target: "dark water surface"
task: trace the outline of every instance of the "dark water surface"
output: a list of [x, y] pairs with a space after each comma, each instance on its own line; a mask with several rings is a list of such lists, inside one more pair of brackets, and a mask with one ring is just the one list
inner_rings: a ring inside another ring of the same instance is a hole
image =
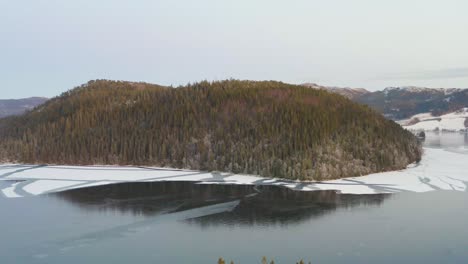
[[[341, 195], [331, 191], [313, 192], [299, 192], [273, 186], [255, 187], [251, 186], [201, 185], [184, 182], [168, 182], [164, 183], [130, 183], [76, 190], [43, 196], [12, 199], [0, 198], [0, 263], [46, 263], [50, 264], [107, 263], [187, 263], [214, 264], [219, 256], [240, 263], [259, 263], [262, 255], [275, 259], [276, 263], [294, 264], [300, 258], [317, 263], [468, 263], [468, 193], [443, 191], [424, 193], [404, 193], [389, 195]], [[456, 148], [468, 145], [466, 135], [453, 133], [451, 137], [428, 135], [425, 145], [431, 147]]]
[[0, 249], [1, 263], [215, 263], [218, 256], [235, 259], [237, 263], [255, 263], [263, 255], [274, 257], [277, 263], [294, 263], [300, 256], [318, 263], [468, 263], [468, 194], [457, 192], [405, 193], [393, 195], [340, 195], [333, 192], [299, 192], [273, 186], [265, 187], [202, 185], [180, 182], [176, 183], [142, 183], [122, 184], [69, 191], [53, 195], [15, 199], [0, 199], [1, 217]]

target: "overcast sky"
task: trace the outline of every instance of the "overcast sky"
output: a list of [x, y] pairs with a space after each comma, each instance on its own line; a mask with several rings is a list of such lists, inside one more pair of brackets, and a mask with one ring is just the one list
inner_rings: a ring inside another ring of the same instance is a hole
[[260, 80], [278, 80], [291, 83], [313, 82], [325, 85], [359, 87], [375, 90], [390, 86], [415, 85], [433, 87], [468, 87], [468, 0], [396, 0], [388, 1], [366, 0], [234, 0], [151, 0], [146, 1], [90, 0], [69, 1], [61, 0], [0, 0], [0, 98], [16, 98], [34, 96], [53, 96], [93, 79], [109, 79], [143, 81], [165, 85], [177, 85], [202, 80], [217, 80], [229, 78]]

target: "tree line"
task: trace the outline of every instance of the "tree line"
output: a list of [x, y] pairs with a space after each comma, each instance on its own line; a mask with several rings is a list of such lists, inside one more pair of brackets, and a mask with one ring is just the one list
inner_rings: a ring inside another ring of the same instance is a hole
[[[275, 262], [274, 260], [268, 261], [267, 257], [263, 256], [261, 260], [261, 264], [275, 264]], [[217, 264], [225, 264], [229, 263], [230, 264], [234, 264], [234, 262], [233, 261], [227, 262], [222, 258], [219, 258]], [[305, 264], [307, 263], [303, 261], [305, 260], [301, 260], [295, 263], [298, 264]], [[311, 264], [311, 262], [308, 262], [308, 264]]]

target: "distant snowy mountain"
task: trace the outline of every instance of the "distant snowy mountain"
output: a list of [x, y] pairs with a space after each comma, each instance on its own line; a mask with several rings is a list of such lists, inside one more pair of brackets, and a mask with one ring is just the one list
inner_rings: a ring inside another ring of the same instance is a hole
[[301, 85], [311, 88], [315, 89], [319, 89], [326, 90], [328, 91], [339, 94], [351, 99], [366, 94], [371, 92], [367, 90], [362, 88], [351, 88], [347, 87], [345, 88], [337, 87], [321, 86], [317, 84], [313, 83], [305, 83]]
[[434, 116], [430, 113], [425, 113], [419, 114], [414, 116], [409, 119], [400, 121], [400, 124], [405, 128], [409, 130], [416, 131], [452, 131], [450, 132], [468, 131], [468, 108], [463, 108], [459, 110], [451, 113], [438, 116]]
[[37, 97], [30, 97], [32, 98], [18, 99], [0, 99], [0, 118], [13, 115], [19, 115], [43, 103], [48, 100], [47, 98]]
[[367, 90], [359, 88], [343, 88], [322, 86], [312, 83], [305, 83], [304, 86], [316, 89], [322, 89], [339, 94], [359, 103], [365, 104], [380, 112], [389, 119], [396, 120], [408, 119], [415, 115], [423, 113], [430, 113], [435, 116], [438, 116], [457, 111], [457, 110], [468, 106], [468, 89], [451, 88], [447, 89], [439, 88], [430, 88], [410, 86], [400, 87], [388, 87], [383, 90], [371, 92]]
[[395, 120], [407, 119], [417, 114], [424, 113], [430, 113], [437, 116], [452, 112], [468, 106], [468, 89], [436, 89], [410, 86], [408, 87], [390, 87], [383, 90], [369, 93], [352, 99], [358, 102], [365, 104], [381, 112], [388, 118]]

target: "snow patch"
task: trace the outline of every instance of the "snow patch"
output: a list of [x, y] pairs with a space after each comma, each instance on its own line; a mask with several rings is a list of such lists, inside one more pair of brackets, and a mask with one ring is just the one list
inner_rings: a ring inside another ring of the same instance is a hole
[[[465, 121], [468, 116], [468, 108], [463, 108], [461, 110], [440, 116], [436, 117], [433, 116], [429, 113], [424, 113], [415, 115], [409, 119], [400, 121], [399, 122], [403, 127], [409, 130], [414, 131], [436, 131], [434, 130], [443, 131], [451, 131], [455, 132], [462, 131], [468, 131], [465, 125]], [[420, 122], [410, 125], [411, 120], [415, 120], [416, 118], [420, 120]]]
[[15, 190], [16, 187], [19, 183], [20, 182], [13, 184], [12, 185], [1, 190], [1, 191], [5, 197], [10, 198], [17, 198], [22, 197], [22, 196], [16, 193]]
[[30, 183], [23, 187], [24, 191], [33, 195], [37, 195], [49, 192], [54, 190], [61, 189], [68, 187], [73, 187], [71, 186], [87, 183], [84, 181], [78, 181], [56, 180], [38, 180], [31, 183]]

